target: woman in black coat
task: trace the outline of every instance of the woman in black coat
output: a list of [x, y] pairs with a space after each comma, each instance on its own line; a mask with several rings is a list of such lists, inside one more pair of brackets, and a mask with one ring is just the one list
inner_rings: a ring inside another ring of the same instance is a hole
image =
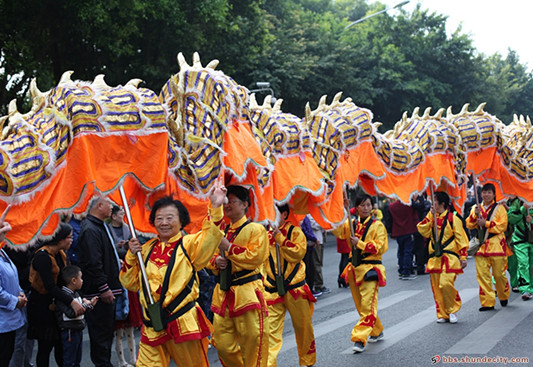
[[31, 290], [27, 307], [29, 327], [28, 332], [28, 338], [38, 340], [38, 350], [36, 359], [37, 367], [49, 367], [50, 351], [54, 349], [56, 364], [61, 367], [63, 363], [61, 342], [59, 329], [56, 320], [54, 299], [60, 299], [73, 307], [77, 314], [83, 313], [83, 307], [75, 300], [61, 291], [61, 280], [60, 273], [62, 268], [67, 264], [66, 253], [72, 242], [72, 227], [65, 223], [61, 223], [58, 230], [51, 239], [36, 251], [33, 257], [30, 269], [30, 276]]

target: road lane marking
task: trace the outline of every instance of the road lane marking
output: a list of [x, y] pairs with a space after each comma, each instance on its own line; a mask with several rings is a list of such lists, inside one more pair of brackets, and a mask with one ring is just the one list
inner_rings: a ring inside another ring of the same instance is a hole
[[511, 303], [505, 308], [499, 309], [496, 314], [459, 341], [444, 353], [447, 354], [479, 354], [486, 355], [499, 342], [519, 324], [524, 319], [533, 311], [530, 302], [525, 302], [519, 297]]
[[[385, 328], [384, 333], [385, 338], [377, 343], [368, 343], [366, 348], [364, 354], [377, 354], [390, 347], [409, 336], [410, 335], [432, 323], [436, 323], [436, 315], [435, 306], [431, 306], [423, 311], [418, 313], [399, 323], [389, 328]], [[478, 295], [478, 288], [468, 288], [459, 291], [463, 304], [474, 298]], [[350, 348], [343, 351], [342, 354], [353, 354], [352, 346]]]
[[[319, 324], [313, 325], [315, 340], [319, 337], [327, 334], [337, 329], [351, 324], [355, 325], [358, 319], [358, 315], [356, 311], [348, 312], [327, 320]], [[392, 295], [378, 300], [378, 305], [379, 312], [404, 300], [422, 292], [422, 290], [418, 290], [414, 291], [404, 291], [398, 292]], [[280, 353], [296, 348], [296, 341], [293, 331], [291, 333], [283, 336], [283, 344]], [[351, 299], [351, 292], [349, 297]]]

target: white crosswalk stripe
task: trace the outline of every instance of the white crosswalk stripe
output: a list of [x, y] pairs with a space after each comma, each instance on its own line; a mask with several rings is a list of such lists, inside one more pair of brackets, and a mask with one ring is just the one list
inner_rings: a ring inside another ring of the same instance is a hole
[[[321, 336], [334, 331], [339, 328], [352, 324], [355, 325], [358, 319], [358, 315], [356, 310], [337, 316], [319, 324], [313, 325], [315, 339]], [[383, 310], [410, 297], [414, 296], [422, 292], [420, 289], [416, 291], [402, 291], [388, 297], [378, 300], [379, 304], [379, 310]], [[280, 353], [285, 352], [297, 347], [294, 334], [292, 333], [285, 336], [284, 337], [283, 345]], [[316, 307], [325, 307], [319, 303]], [[351, 298], [351, 293], [346, 297], [342, 298]]]
[[[505, 308], [500, 309], [496, 314], [462, 339], [445, 352], [445, 354], [486, 354], [499, 342], [528, 316], [533, 310], [530, 304], [519, 297], [511, 303]], [[493, 330], [498, 330], [497, 334]]]

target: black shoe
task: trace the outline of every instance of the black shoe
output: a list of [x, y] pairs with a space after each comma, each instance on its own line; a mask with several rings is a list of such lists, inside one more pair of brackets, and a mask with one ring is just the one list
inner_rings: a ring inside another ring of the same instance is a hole
[[480, 307], [479, 310], [480, 312], [494, 310], [494, 309], [493, 305], [492, 307], [482, 306], [484, 307]]
[[500, 300], [500, 303], [502, 307], [506, 307], [508, 304], [508, 300]]
[[418, 270], [417, 273], [417, 275], [424, 275], [429, 274], [427, 273], [423, 270]]
[[338, 287], [341, 288], [347, 288], [349, 286], [344, 279], [339, 277], [338, 280]]

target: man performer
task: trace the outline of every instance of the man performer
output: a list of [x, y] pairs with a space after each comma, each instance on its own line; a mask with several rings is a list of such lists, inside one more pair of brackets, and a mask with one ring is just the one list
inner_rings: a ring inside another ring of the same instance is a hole
[[475, 255], [477, 278], [480, 287], [479, 292], [479, 296], [481, 304], [479, 311], [486, 311], [493, 310], [495, 305], [495, 293], [492, 284], [492, 278], [494, 278], [497, 294], [502, 307], [507, 306], [510, 293], [510, 286], [505, 274], [507, 267], [507, 256], [511, 254], [506, 243], [505, 237], [505, 233], [508, 223], [507, 213], [504, 207], [495, 201], [495, 188], [493, 184], [487, 183], [482, 188], [482, 199], [483, 201], [479, 208], [477, 205], [472, 208], [469, 216], [466, 220], [467, 229], [478, 229], [478, 234], [481, 245]]
[[303, 261], [307, 248], [307, 240], [301, 229], [288, 221], [290, 210], [288, 205], [284, 205], [278, 208], [281, 216], [278, 228], [272, 228], [269, 232], [269, 257], [264, 266], [266, 277], [265, 281], [266, 299], [268, 306], [270, 331], [269, 344], [268, 367], [277, 367], [277, 357], [281, 349], [283, 340], [282, 336], [286, 311], [290, 313], [298, 348], [299, 364], [305, 366], [313, 366], [316, 361], [316, 353], [314, 335], [312, 323], [313, 303], [317, 301], [313, 296], [310, 289], [305, 280], [305, 266]]
[[79, 253], [79, 265], [83, 274], [84, 283], [82, 289], [84, 296], [89, 299], [98, 296], [100, 300], [91, 312], [87, 313], [86, 318], [90, 340], [90, 353], [92, 362], [99, 367], [111, 367], [111, 350], [113, 342], [115, 319], [115, 296], [122, 293], [122, 287], [119, 280], [120, 263], [108, 229], [103, 221], [111, 216], [112, 204], [108, 199], [102, 196], [93, 198], [89, 205], [89, 213], [82, 223], [78, 241]]
[[226, 237], [221, 240], [221, 248], [230, 248], [224, 254], [217, 250], [208, 266], [218, 278], [218, 283], [213, 291], [212, 304], [211, 308], [214, 314], [212, 343], [216, 348], [222, 364], [227, 367], [267, 367], [268, 355], [268, 330], [267, 307], [264, 297], [264, 288], [261, 273], [261, 269], [268, 256], [268, 237], [265, 229], [261, 224], [249, 222], [245, 214], [250, 204], [250, 198], [248, 190], [241, 186], [228, 186], [227, 191], [227, 202], [224, 206], [224, 212], [231, 222], [225, 229]]
[[[435, 204], [432, 209], [422, 221], [417, 226], [420, 233], [423, 237], [430, 238], [429, 247], [429, 258], [425, 272], [430, 273], [430, 280], [437, 310], [437, 323], [443, 323], [448, 322], [457, 323], [456, 313], [461, 309], [461, 299], [454, 285], [457, 275], [462, 273], [467, 264], [466, 260], [469, 241], [463, 227], [461, 219], [449, 211], [450, 197], [444, 192], [435, 192]], [[436, 222], [437, 226], [437, 238], [435, 238], [435, 212], [437, 216]]]

